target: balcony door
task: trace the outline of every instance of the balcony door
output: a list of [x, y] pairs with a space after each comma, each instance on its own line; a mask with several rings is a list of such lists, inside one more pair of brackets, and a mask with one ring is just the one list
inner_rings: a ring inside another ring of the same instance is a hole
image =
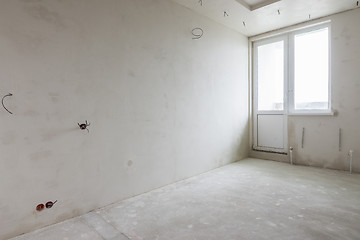
[[287, 47], [288, 41], [286, 37], [279, 37], [275, 38], [260, 41], [254, 42], [254, 73], [254, 85], [253, 114], [254, 150], [258, 150], [283, 153], [287, 152], [287, 111], [285, 90], [287, 89], [287, 57], [288, 59]]

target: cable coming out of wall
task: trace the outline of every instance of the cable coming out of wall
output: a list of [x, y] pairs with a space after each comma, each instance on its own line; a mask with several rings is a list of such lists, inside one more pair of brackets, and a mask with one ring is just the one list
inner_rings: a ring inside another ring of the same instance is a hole
[[191, 32], [194, 37], [191, 39], [199, 39], [203, 36], [203, 32], [204, 32], [202, 28], [197, 27], [197, 28], [192, 29], [192, 30]]
[[4, 104], [4, 99], [6, 99], [4, 98], [14, 95], [10, 93], [6, 95], [2, 98], [2, 105], [6, 111], [10, 113], [10, 114], [14, 114], [6, 108]]

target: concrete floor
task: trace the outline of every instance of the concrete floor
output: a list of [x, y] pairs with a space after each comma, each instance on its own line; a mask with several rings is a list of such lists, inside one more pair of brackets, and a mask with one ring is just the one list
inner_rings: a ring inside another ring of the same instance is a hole
[[247, 159], [183, 181], [170, 185], [87, 214], [13, 239], [18, 240], [28, 239], [33, 240], [78, 240], [82, 239], [101, 240], [146, 240], [224, 240], [259, 239], [360, 239], [360, 175], [345, 172], [290, 165], [282, 163], [252, 159]]

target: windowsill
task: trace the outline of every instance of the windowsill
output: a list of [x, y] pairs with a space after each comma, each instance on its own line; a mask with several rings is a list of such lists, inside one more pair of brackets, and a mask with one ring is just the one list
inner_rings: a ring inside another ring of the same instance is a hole
[[299, 111], [297, 112], [291, 112], [287, 114], [290, 116], [334, 116], [335, 114], [335, 112], [333, 111], [325, 111], [321, 112], [311, 111], [305, 111], [301, 112]]

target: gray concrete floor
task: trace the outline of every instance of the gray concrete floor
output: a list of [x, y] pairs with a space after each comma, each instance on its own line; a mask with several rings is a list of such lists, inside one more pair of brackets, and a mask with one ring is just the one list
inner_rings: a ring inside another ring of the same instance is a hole
[[360, 239], [360, 175], [345, 172], [290, 165], [276, 162], [252, 159], [247, 159], [177, 183], [158, 189], [87, 214], [13, 239], [14, 240], [34, 239], [39, 240], [77, 240], [81, 239], [102, 240], [209, 240], [271, 239]]

